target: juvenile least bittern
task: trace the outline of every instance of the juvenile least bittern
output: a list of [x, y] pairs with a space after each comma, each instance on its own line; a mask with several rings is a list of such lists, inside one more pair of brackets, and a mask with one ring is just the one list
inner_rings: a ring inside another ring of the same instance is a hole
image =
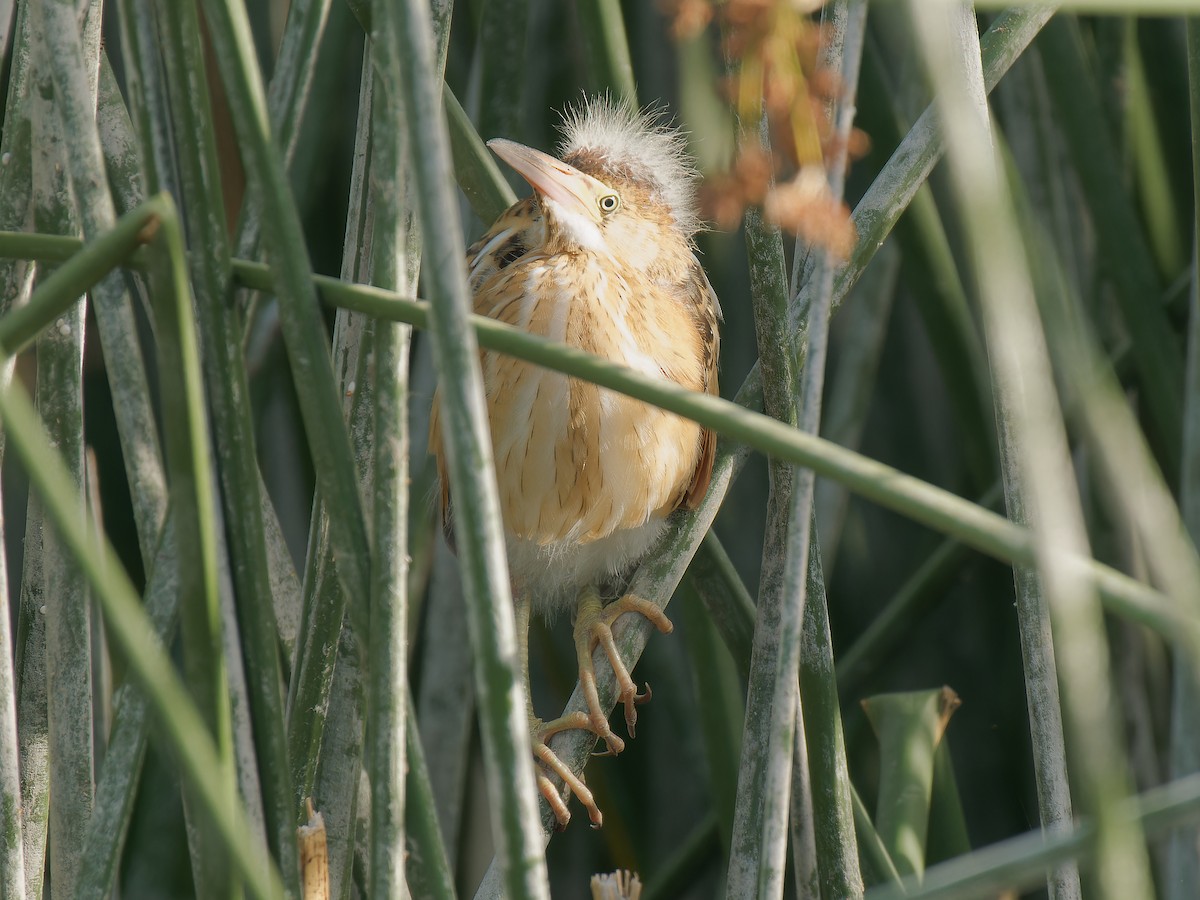
[[[487, 145], [530, 183], [535, 194], [509, 208], [468, 252], [467, 262], [475, 312], [696, 390], [716, 394], [720, 306], [695, 253], [695, 173], [678, 132], [660, 125], [656, 116], [595, 99], [566, 115], [559, 159], [508, 140], [494, 139]], [[509, 565], [520, 620], [527, 622], [530, 603], [546, 614], [573, 605], [576, 653], [589, 713], [542, 723], [529, 709], [535, 758], [565, 781], [598, 827], [602, 818], [589, 790], [545, 744], [550, 734], [581, 727], [605, 741], [608, 754], [619, 754], [625, 744], [612, 730], [597, 693], [591, 653], [602, 646], [616, 674], [630, 737], [635, 734], [636, 704], [650, 697], [639, 693], [613, 642], [611, 625], [626, 612], [643, 615], [665, 633], [672, 625], [655, 603], [627, 594], [604, 607], [601, 597], [620, 595], [631, 568], [654, 546], [674, 509], [698, 504], [709, 487], [716, 436], [694, 422], [584, 381], [485, 350], [481, 357]], [[434, 399], [430, 445], [438, 460], [444, 527], [451, 536], [451, 507]], [[565, 802], [540, 768], [538, 783], [562, 826], [570, 818]]]

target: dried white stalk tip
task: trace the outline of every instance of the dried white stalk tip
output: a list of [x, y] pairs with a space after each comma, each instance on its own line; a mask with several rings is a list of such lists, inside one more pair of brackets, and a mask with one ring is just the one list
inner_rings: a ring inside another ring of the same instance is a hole
[[638, 900], [641, 894], [642, 884], [636, 873], [631, 873], [626, 870], [618, 870], [612, 873], [594, 875], [591, 880], [590, 885], [593, 900]]

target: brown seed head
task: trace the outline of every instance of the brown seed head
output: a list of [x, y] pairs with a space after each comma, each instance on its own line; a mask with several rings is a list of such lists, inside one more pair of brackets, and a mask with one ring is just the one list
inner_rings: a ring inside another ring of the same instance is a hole
[[808, 166], [801, 169], [793, 179], [777, 186], [769, 192], [764, 203], [764, 214], [767, 219], [814, 245], [822, 247], [838, 260], [848, 259], [858, 237], [847, 206], [831, 195], [824, 169], [819, 166]]

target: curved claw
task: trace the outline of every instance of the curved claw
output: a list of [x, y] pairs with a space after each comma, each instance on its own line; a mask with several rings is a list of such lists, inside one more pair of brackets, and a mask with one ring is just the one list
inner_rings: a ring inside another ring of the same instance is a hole
[[631, 737], [636, 737], [635, 727], [637, 718], [635, 706], [648, 702], [654, 697], [648, 681], [645, 685], [645, 692], [641, 694], [636, 693], [636, 687], [632, 693], [623, 693], [619, 699], [624, 705], [624, 714], [628, 732]]

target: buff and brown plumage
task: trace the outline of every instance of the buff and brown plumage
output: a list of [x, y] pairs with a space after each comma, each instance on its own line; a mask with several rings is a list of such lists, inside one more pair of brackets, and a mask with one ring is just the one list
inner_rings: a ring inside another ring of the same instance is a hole
[[[661, 125], [655, 116], [596, 99], [567, 114], [558, 158], [507, 140], [490, 140], [489, 147], [529, 182], [535, 195], [512, 205], [468, 251], [467, 265], [475, 312], [701, 392], [717, 393], [719, 303], [695, 254], [695, 174], [678, 133]], [[614, 755], [625, 745], [612, 731], [596, 692], [592, 651], [603, 646], [617, 676], [630, 736], [634, 734], [635, 704], [643, 700], [614, 647], [610, 625], [627, 611], [644, 615], [665, 633], [672, 626], [655, 604], [629, 595], [602, 607], [603, 592], [621, 589], [622, 579], [663, 533], [668, 515], [681, 506], [695, 506], [708, 490], [716, 436], [695, 423], [598, 386], [497, 353], [480, 353], [500, 500], [515, 599], [547, 613], [566, 607], [574, 608], [576, 647], [589, 714], [542, 723], [531, 716], [535, 757], [564, 780], [598, 826], [602, 818], [589, 791], [545, 745], [551, 733], [581, 727], [598, 735]], [[434, 400], [430, 445], [438, 460], [443, 520], [449, 530], [452, 512]], [[539, 785], [563, 826], [569, 816], [563, 801], [540, 770]]]

